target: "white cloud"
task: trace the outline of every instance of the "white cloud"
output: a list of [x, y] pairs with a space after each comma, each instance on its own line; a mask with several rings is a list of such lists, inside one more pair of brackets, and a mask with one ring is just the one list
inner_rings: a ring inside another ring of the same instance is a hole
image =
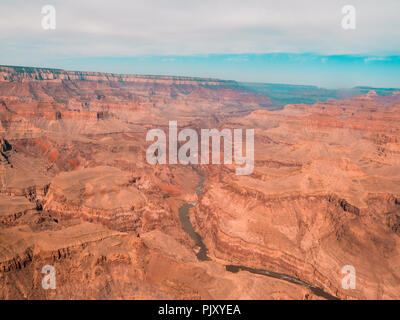
[[369, 63], [379, 61], [377, 62], [382, 61], [390, 61], [392, 60], [388, 57], [368, 57], [364, 59], [364, 63]]
[[[1, 0], [0, 5], [0, 40], [3, 44], [0, 54], [0, 60], [4, 60], [17, 58], [42, 59], [61, 57], [120, 56], [149, 55], [175, 55], [221, 53], [307, 52], [326, 54], [348, 53], [381, 54], [400, 54], [400, 44], [393, 39], [400, 39], [400, 20], [398, 16], [400, 9], [400, 0], [352, 0], [357, 12], [357, 30], [346, 31], [341, 28], [341, 7], [347, 3], [342, 0], [332, 0], [328, 1], [312, 0], [295, 1], [291, 0], [218, 0], [136, 0], [132, 1], [118, 0], [68, 0], [33, 0], [28, 2], [20, 0]], [[40, 26], [41, 14], [41, 6], [50, 3], [55, 6], [57, 13], [57, 29], [51, 32], [42, 30]]]
[[165, 57], [167, 58], [162, 58], [161, 61], [164, 62], [174, 62], [177, 60], [175, 58], [169, 57]]

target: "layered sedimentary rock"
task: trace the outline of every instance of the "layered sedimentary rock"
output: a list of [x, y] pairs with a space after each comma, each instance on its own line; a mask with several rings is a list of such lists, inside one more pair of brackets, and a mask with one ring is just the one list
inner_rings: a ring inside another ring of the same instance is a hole
[[[339, 298], [384, 299], [398, 299], [400, 283], [398, 269], [400, 265], [398, 221], [400, 214], [400, 149], [399, 138], [400, 130], [399, 103], [382, 105], [379, 97], [372, 93], [350, 100], [319, 103], [312, 106], [296, 105], [287, 106], [281, 111], [256, 111], [244, 118], [227, 120], [222, 126], [227, 127], [235, 126], [256, 128], [255, 153], [255, 169], [252, 175], [244, 177], [235, 176], [230, 169], [221, 170], [210, 166], [200, 204], [196, 206], [191, 216], [212, 256], [232, 264], [284, 273], [303, 280]], [[342, 286], [342, 268], [347, 265], [355, 266], [357, 283], [355, 290], [345, 290]]]
[[[400, 172], [399, 95], [382, 97], [373, 93], [346, 100], [320, 102], [313, 105], [289, 105], [277, 112], [266, 95], [251, 92], [234, 81], [178, 77], [139, 76], [78, 72], [40, 68], [0, 67], [0, 298], [21, 298], [176, 299], [352, 299], [399, 298]], [[255, 129], [255, 169], [250, 176], [236, 176], [234, 165], [152, 165], [146, 162], [146, 134], [149, 129], [159, 128], [167, 132], [169, 120], [176, 120], [181, 128]], [[56, 270], [57, 287], [54, 291], [42, 288], [42, 267], [51, 264]], [[342, 267], [351, 264], [356, 270], [356, 290], [347, 290], [342, 287]]]

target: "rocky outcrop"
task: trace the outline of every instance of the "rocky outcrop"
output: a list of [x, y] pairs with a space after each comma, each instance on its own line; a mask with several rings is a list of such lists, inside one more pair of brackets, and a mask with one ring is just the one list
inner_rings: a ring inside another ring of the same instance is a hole
[[4, 152], [9, 151], [13, 148], [12, 147], [9, 143], [8, 141], [1, 137], [0, 138], [0, 152]]

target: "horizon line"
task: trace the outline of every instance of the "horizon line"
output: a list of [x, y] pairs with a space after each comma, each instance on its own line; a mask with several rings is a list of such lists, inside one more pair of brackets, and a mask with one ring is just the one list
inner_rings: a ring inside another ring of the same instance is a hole
[[101, 74], [117, 76], [118, 75], [124, 76], [145, 77], [163, 77], [170, 78], [193, 79], [210, 81], [227, 82], [235, 82], [239, 84], [259, 84], [274, 85], [297, 86], [310, 87], [314, 88], [330, 90], [338, 90], [361, 89], [381, 89], [396, 90], [400, 90], [400, 88], [394, 87], [379, 87], [364, 85], [359, 85], [348, 87], [343, 87], [331, 88], [310, 84], [291, 83], [279, 82], [246, 81], [242, 81], [233, 79], [216, 78], [210, 77], [188, 76], [161, 74], [130, 73], [120, 73], [100, 71], [93, 71], [71, 70], [67, 68], [46, 67], [42, 67], [25, 65], [14, 65], [0, 64], [0, 69], [1, 67], [12, 68], [22, 68], [39, 69], [51, 71], [59, 71], [68, 72], [93, 74], [97, 73]]

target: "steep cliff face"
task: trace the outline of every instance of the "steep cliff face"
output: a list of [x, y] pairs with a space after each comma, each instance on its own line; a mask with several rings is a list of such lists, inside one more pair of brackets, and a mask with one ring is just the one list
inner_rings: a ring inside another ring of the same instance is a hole
[[[267, 107], [271, 105], [269, 98], [261, 94], [249, 92], [233, 81], [183, 77], [126, 75], [66, 71], [51, 69], [0, 66], [0, 134], [11, 127], [8, 131], [17, 134], [18, 127], [22, 128], [20, 134], [28, 136], [41, 135], [42, 130], [48, 130], [48, 126], [52, 126], [52, 130], [59, 126], [59, 130], [72, 130], [71, 134], [87, 132], [92, 133], [105, 132], [109, 130], [124, 131], [130, 123], [144, 125], [157, 121], [164, 123], [166, 118], [177, 120], [183, 118], [186, 122], [204, 119], [215, 122], [238, 113], [246, 114], [262, 106]], [[81, 125], [84, 121], [88, 121], [88, 127]]]
[[[400, 122], [397, 95], [383, 98], [373, 93], [347, 100], [322, 102], [311, 105], [289, 105], [279, 111], [267, 111], [271, 105], [268, 97], [248, 91], [234, 81], [177, 77], [120, 75], [18, 67], [0, 67], [0, 298], [75, 298], [242, 299], [399, 298], [400, 162]], [[169, 120], [177, 120], [180, 128], [231, 128], [255, 129], [255, 168], [251, 176], [236, 176], [233, 165], [149, 165], [145, 157], [147, 147], [146, 134], [149, 129], [159, 128], [167, 132]], [[44, 265], [53, 265], [57, 272], [57, 290], [44, 290], [41, 284]], [[357, 290], [345, 290], [341, 284], [345, 264], [356, 268]], [[199, 259], [199, 242], [186, 230], [193, 230], [207, 251], [207, 259]], [[183, 204], [189, 205], [187, 212], [189, 220], [182, 220]]]
[[[191, 214], [191, 218], [209, 250], [209, 256], [230, 265], [236, 265], [278, 272], [300, 279], [340, 298], [373, 299], [394, 299], [398, 297], [400, 284], [398, 276], [399, 250], [400, 178], [399, 174], [400, 144], [400, 121], [396, 96], [390, 105], [381, 105], [377, 96], [372, 94], [348, 100], [317, 104], [312, 106], [292, 105], [279, 112], [256, 111], [244, 118], [226, 120], [220, 127], [255, 127], [258, 133], [255, 142], [255, 169], [252, 175], [245, 177], [234, 176], [232, 168], [221, 169], [212, 166], [208, 168], [203, 195]], [[355, 290], [347, 290], [342, 287], [342, 268], [346, 265], [353, 265], [357, 273], [357, 286]]]
[[88, 81], [99, 81], [122, 82], [153, 83], [173, 85], [182, 85], [199, 84], [211, 86], [237, 86], [236, 81], [228, 81], [213, 79], [190, 77], [168, 76], [161, 76], [118, 74], [94, 72], [90, 72], [68, 71], [60, 69], [40, 68], [9, 66], [0, 66], [0, 81], [11, 82], [41, 81], [44, 80], [58, 81], [63, 80]]

